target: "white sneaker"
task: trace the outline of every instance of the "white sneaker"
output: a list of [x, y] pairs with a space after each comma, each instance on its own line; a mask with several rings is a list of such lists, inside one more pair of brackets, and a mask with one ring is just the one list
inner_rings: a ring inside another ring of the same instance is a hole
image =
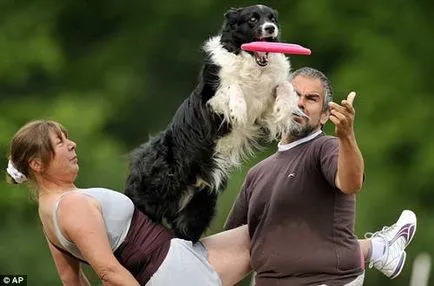
[[404, 210], [396, 223], [389, 227], [385, 226], [382, 230], [374, 233], [366, 233], [365, 238], [369, 239], [376, 238], [383, 239], [386, 247], [383, 256], [377, 260], [369, 262], [369, 268], [374, 267], [380, 271], [388, 277], [392, 279], [396, 278], [401, 272], [405, 263], [406, 255], [405, 249], [412, 240], [415, 234], [417, 222], [416, 215], [411, 210]]

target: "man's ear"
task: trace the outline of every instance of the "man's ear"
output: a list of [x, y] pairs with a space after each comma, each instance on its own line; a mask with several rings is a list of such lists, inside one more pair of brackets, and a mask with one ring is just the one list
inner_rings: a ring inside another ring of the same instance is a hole
[[230, 8], [229, 10], [225, 12], [224, 16], [227, 24], [231, 24], [229, 25], [235, 24], [240, 12], [241, 12], [242, 8]]
[[323, 112], [322, 113], [320, 119], [320, 123], [322, 126], [325, 125], [325, 124], [328, 120], [330, 115], [330, 111], [327, 107], [327, 110]]
[[31, 159], [29, 162], [29, 166], [32, 171], [36, 173], [41, 173], [43, 170], [43, 168], [41, 160], [37, 159]]

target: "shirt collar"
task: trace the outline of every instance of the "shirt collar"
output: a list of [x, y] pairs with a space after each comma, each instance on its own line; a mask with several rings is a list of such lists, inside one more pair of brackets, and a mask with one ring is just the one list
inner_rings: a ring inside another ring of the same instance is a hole
[[280, 141], [278, 144], [278, 151], [281, 152], [289, 150], [301, 144], [309, 141], [315, 138], [322, 133], [322, 130], [317, 130], [319, 131], [314, 132], [309, 135], [305, 137], [292, 142], [287, 144], [282, 144]]

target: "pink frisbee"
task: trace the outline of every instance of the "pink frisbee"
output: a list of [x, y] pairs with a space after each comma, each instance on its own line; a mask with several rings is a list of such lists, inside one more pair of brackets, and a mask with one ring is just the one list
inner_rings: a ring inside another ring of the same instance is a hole
[[294, 44], [275, 42], [256, 41], [248, 43], [240, 45], [242, 50], [248, 51], [259, 52], [282, 53], [286, 54], [305, 55], [311, 55], [311, 50], [302, 46], [297, 44]]

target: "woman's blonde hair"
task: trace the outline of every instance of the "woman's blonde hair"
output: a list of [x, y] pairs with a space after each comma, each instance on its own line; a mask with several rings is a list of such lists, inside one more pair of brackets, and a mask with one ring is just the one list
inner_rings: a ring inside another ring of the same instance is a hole
[[[54, 149], [50, 137], [50, 132], [53, 132], [60, 137], [63, 132], [67, 136], [67, 130], [58, 122], [49, 120], [38, 120], [29, 122], [19, 129], [12, 139], [10, 145], [8, 157], [15, 168], [17, 170], [27, 177], [29, 180], [34, 181], [34, 175], [29, 165], [30, 161], [33, 159], [37, 159], [41, 160], [43, 166], [47, 166], [50, 162], [54, 155]], [[7, 181], [14, 184], [18, 183], [7, 173]]]

